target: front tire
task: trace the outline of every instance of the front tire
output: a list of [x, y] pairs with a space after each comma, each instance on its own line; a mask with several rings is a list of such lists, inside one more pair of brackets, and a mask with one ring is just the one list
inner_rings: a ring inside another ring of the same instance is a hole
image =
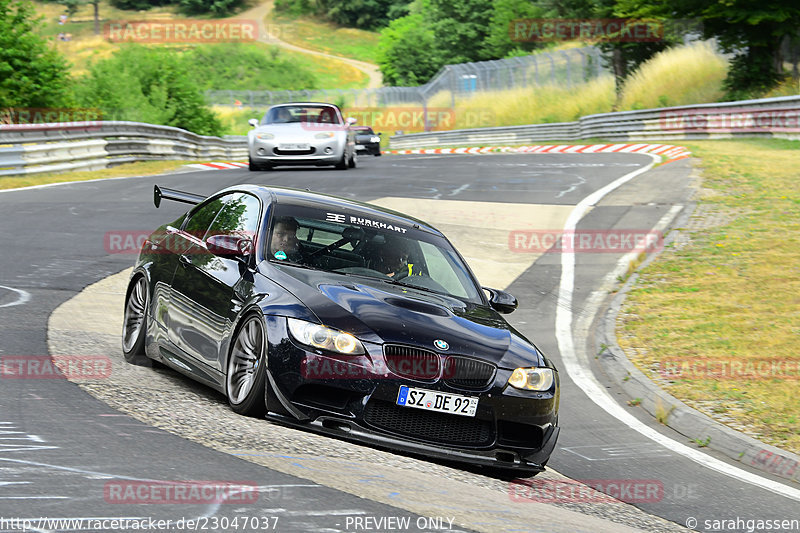
[[145, 342], [147, 326], [147, 316], [149, 296], [147, 281], [144, 275], [138, 275], [129, 287], [126, 299], [122, 335], [122, 345], [124, 358], [129, 363], [140, 366], [150, 366], [151, 363], [145, 352]]
[[348, 167], [348, 161], [346, 157], [346, 148], [343, 152], [341, 157], [339, 161], [335, 164], [335, 168], [338, 170], [346, 170]]
[[226, 394], [230, 405], [234, 412], [247, 416], [260, 417], [266, 413], [265, 402], [265, 391], [267, 356], [267, 341], [265, 327], [261, 318], [256, 315], [251, 315], [244, 320], [238, 330], [228, 358], [226, 381]]
[[251, 157], [249, 157], [248, 160], [248, 167], [250, 171], [262, 171], [271, 170], [271, 165], [267, 164], [262, 165], [260, 164], [254, 163]]
[[357, 166], [357, 152], [358, 151], [354, 150], [350, 159], [349, 164], [349, 168], [356, 168]]

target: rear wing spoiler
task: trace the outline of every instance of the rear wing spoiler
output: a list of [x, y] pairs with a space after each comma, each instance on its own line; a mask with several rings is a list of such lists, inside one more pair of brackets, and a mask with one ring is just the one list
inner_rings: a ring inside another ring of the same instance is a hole
[[154, 185], [154, 206], [159, 209], [162, 199], [166, 199], [195, 205], [198, 204], [206, 199], [206, 197], [190, 193], [167, 188], [160, 188], [158, 185]]

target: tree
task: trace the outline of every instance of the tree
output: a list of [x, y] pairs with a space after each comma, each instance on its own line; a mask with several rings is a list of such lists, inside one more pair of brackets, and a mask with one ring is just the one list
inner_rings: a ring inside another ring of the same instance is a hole
[[14, 107], [56, 107], [69, 105], [69, 90], [68, 63], [44, 38], [35, 33], [34, 29], [40, 22], [41, 18], [35, 18], [33, 6], [30, 2], [0, 0], [0, 109]]
[[545, 17], [545, 10], [539, 7], [528, 0], [495, 0], [488, 33], [483, 42], [482, 56], [489, 58], [500, 58], [512, 55], [526, 55], [541, 45], [537, 43], [527, 43], [513, 40], [509, 29], [512, 22], [518, 19], [536, 19]]
[[340, 25], [372, 30], [387, 26], [390, 21], [405, 15], [408, 11], [408, 0], [315, 0], [315, 6], [316, 13]]
[[392, 21], [381, 33], [379, 44], [379, 65], [386, 85], [415, 86], [426, 82], [442, 67], [444, 63], [437, 50], [437, 42], [433, 31], [429, 26], [422, 13], [416, 12]]
[[434, 33], [437, 47], [447, 64], [470, 62], [494, 58], [486, 54], [486, 50], [482, 45], [488, 36], [493, 13], [493, 6], [491, 0], [429, 0], [429, 9], [427, 15], [430, 22], [430, 27]]
[[218, 119], [206, 106], [203, 97], [190, 70], [189, 61], [169, 50], [130, 45], [122, 48], [111, 57], [100, 61], [91, 67], [89, 75], [80, 80], [76, 88], [77, 97], [82, 105], [99, 108], [105, 116], [117, 120], [130, 120], [179, 127], [202, 135], [220, 135], [223, 129]]
[[193, 15], [209, 13], [215, 16], [226, 16], [233, 12], [242, 5], [243, 1], [239, 0], [179, 0], [179, 4], [181, 11], [189, 15]]

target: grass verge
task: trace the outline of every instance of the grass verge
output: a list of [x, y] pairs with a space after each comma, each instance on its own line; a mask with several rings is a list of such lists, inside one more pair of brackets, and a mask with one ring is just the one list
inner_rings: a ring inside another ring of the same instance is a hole
[[[800, 454], [800, 349], [800, 223], [800, 168], [797, 164], [800, 142], [768, 139], [683, 142], [701, 162], [704, 196], [683, 236], [666, 249], [660, 258], [645, 269], [627, 299], [617, 325], [619, 341], [636, 365], [673, 395], [714, 418], [776, 446]], [[678, 360], [682, 372], [666, 376], [662, 371]]]
[[343, 28], [327, 22], [318, 21], [305, 17], [295, 17], [285, 14], [277, 13], [273, 10], [266, 20], [270, 30], [283, 41], [306, 48], [376, 64], [379, 33], [352, 28]]
[[0, 190], [4, 190], [25, 187], [58, 183], [110, 178], [128, 176], [143, 176], [160, 174], [172, 171], [186, 164], [194, 163], [198, 161], [179, 161], [148, 161], [124, 164], [110, 168], [91, 171], [77, 171], [61, 173], [46, 173], [20, 176], [0, 177]]

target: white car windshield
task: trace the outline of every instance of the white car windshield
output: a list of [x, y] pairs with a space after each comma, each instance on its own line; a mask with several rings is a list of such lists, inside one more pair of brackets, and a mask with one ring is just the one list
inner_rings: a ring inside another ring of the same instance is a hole
[[299, 123], [303, 122], [308, 123], [331, 124], [342, 125], [341, 118], [334, 107], [319, 105], [289, 105], [287, 106], [279, 106], [271, 108], [265, 115], [261, 123], [263, 125], [270, 124], [293, 123]]

